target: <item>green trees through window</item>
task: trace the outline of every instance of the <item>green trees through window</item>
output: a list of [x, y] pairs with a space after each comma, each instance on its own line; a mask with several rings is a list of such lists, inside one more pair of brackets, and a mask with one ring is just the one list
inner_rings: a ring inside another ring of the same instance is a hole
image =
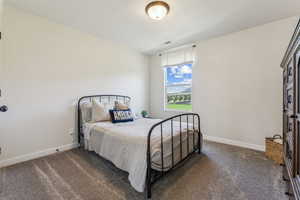
[[187, 111], [192, 110], [192, 63], [188, 63], [179, 65], [171, 66], [166, 66], [164, 72], [165, 70], [165, 96], [166, 100], [165, 109], [178, 110], [183, 110]]

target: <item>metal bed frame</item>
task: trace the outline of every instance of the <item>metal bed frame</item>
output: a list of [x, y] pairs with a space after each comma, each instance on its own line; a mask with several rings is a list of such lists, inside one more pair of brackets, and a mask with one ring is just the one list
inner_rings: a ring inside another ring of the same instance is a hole
[[[201, 154], [201, 150], [203, 145], [203, 137], [200, 128], [200, 116], [195, 113], [185, 113], [170, 117], [155, 124], [151, 127], [148, 133], [147, 142], [147, 171], [146, 182], [147, 198], [151, 198], [152, 194], [152, 185], [158, 180], [163, 177], [174, 169], [178, 167], [195, 153]], [[81, 130], [82, 126], [80, 106], [83, 101], [92, 101], [92, 99], [99, 99], [100, 103], [104, 98], [107, 98], [109, 103], [111, 100], [122, 101], [125, 103], [130, 103], [131, 98], [129, 96], [117, 95], [93, 95], [89, 96], [85, 96], [80, 98], [78, 102], [77, 109], [78, 119], [78, 142], [81, 146], [81, 140], [84, 136]], [[152, 168], [151, 151], [151, 136], [155, 128], [160, 128], [161, 154], [161, 170], [156, 170]], [[164, 163], [164, 158], [163, 151], [164, 147], [163, 140], [163, 124], [171, 122], [171, 160], [172, 164], [170, 168], [165, 168]], [[175, 163], [174, 156], [174, 121], [179, 122], [180, 136], [179, 134], [180, 144], [180, 160]], [[187, 150], [186, 155], [183, 155], [183, 143], [182, 139], [185, 133], [186, 135], [187, 139], [186, 146]], [[191, 152], [189, 145], [190, 145], [189, 134], [191, 130], [193, 134], [193, 147]], [[192, 119], [190, 122], [192, 123], [192, 129], [189, 129], [189, 120]], [[183, 126], [182, 123], [185, 123], [186, 127], [185, 131], [182, 130]], [[195, 145], [195, 133], [198, 137]]]

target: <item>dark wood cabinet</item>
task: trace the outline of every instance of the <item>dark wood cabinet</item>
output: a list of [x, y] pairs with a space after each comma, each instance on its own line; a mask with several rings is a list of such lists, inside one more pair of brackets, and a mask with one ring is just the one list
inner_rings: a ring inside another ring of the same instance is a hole
[[300, 200], [300, 19], [299, 21], [289, 45], [282, 62], [281, 65], [283, 69], [283, 134], [284, 156], [283, 177], [287, 184], [286, 193], [291, 199], [295, 199]]

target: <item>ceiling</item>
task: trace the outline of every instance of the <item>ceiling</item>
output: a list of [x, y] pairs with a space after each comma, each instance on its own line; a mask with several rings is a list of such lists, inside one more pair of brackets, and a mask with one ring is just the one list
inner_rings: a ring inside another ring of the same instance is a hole
[[[8, 4], [47, 18], [58, 23], [64, 24], [89, 33], [102, 38], [111, 40], [122, 43], [146, 54], [152, 54], [158, 51], [187, 43], [198, 41], [222, 35], [277, 20], [300, 14], [300, 0], [164, 0], [169, 3], [171, 9], [169, 15], [161, 21], [152, 21], [145, 13], [145, 7], [151, 0], [81, 0], [4, 0]], [[171, 41], [171, 44], [163, 44], [167, 41]]]

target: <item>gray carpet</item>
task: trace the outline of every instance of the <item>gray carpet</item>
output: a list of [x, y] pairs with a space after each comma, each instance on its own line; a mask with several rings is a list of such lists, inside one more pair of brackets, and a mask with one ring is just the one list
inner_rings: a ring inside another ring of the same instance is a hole
[[[222, 144], [209, 142], [205, 142], [202, 155], [196, 155], [186, 162], [184, 166], [179, 168], [168, 175], [154, 186], [153, 199], [190, 200], [283, 200], [288, 198], [284, 195], [285, 185], [281, 178], [281, 167], [268, 160], [264, 157], [263, 153]], [[73, 200], [86, 200], [145, 199], [145, 194], [137, 192], [131, 187], [127, 179], [127, 174], [117, 169], [109, 162], [102, 159], [94, 153], [90, 153], [80, 149], [76, 149], [66, 152], [60, 153], [35, 160], [0, 169], [0, 200], [62, 200], [66, 199]]]

